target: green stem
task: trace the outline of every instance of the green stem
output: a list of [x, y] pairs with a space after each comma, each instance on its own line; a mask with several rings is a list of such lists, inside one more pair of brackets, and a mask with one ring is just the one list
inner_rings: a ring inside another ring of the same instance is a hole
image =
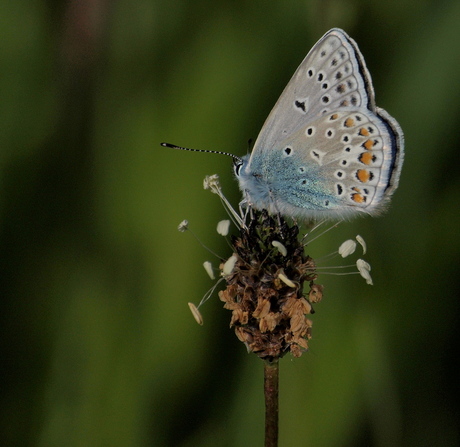
[[273, 362], [264, 362], [264, 385], [265, 407], [265, 447], [278, 447], [278, 419], [279, 407], [278, 403], [279, 387], [279, 364], [277, 360]]

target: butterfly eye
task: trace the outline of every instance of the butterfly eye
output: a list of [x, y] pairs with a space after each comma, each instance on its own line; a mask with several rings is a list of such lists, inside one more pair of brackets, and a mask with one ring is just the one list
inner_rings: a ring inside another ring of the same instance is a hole
[[241, 167], [243, 166], [243, 162], [240, 160], [236, 160], [234, 163], [233, 167], [235, 175], [238, 177], [240, 176]]

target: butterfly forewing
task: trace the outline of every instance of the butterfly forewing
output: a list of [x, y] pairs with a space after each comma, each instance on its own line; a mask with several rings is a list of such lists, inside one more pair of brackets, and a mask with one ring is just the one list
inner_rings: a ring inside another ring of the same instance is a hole
[[253, 152], [270, 150], [287, 137], [295, 132], [309, 121], [327, 111], [349, 106], [360, 107], [374, 107], [374, 97], [370, 77], [362, 56], [353, 40], [342, 31], [338, 29], [333, 29], [324, 35], [306, 56], [286, 87], [267, 119], [256, 141]]

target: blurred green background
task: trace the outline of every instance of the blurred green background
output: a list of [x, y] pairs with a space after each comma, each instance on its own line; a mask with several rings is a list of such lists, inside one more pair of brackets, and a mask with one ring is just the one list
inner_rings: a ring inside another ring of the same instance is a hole
[[350, 221], [316, 241], [308, 250], [315, 259], [333, 251], [342, 241], [359, 233], [368, 242], [374, 287], [357, 277], [320, 276], [318, 282], [325, 285], [325, 299], [316, 307], [310, 351], [297, 360], [287, 355], [281, 362], [280, 446], [459, 446], [459, 386], [459, 158], [457, 130], [460, 125], [460, 4], [457, 0], [319, 1], [266, 1], [90, 0], [74, 1], [2, 0], [0, 4], [0, 58], [1, 286], [0, 295], [1, 394], [0, 443], [6, 446], [258, 446], [263, 444], [262, 361], [248, 354], [228, 327], [230, 315], [215, 296], [202, 309], [206, 325], [198, 327], [188, 310], [187, 301], [198, 302], [212, 284], [200, 264], [213, 258], [190, 235], [177, 232], [177, 225], [185, 217], [203, 242], [224, 256], [231, 254], [225, 240], [215, 232], [216, 222], [226, 217], [217, 197], [202, 189], [204, 175], [218, 173], [227, 196], [237, 205], [239, 197], [229, 158], [159, 148], [160, 141], [245, 155], [249, 137], [254, 139], [283, 88], [312, 45], [331, 27], [342, 27], [358, 42], [374, 80], [377, 102], [399, 120], [406, 136], [406, 159], [399, 189], [386, 216]]

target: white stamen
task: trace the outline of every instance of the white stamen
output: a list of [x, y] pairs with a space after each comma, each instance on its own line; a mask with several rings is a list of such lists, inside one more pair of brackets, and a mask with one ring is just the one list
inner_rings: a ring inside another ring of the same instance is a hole
[[236, 226], [246, 227], [245, 226], [241, 216], [235, 211], [231, 205], [222, 192], [222, 190], [219, 181], [219, 176], [216, 174], [210, 176], [206, 176], [203, 183], [204, 189], [210, 189], [213, 193], [217, 194], [220, 198], [229, 215], [234, 222]]
[[215, 277], [211, 262], [207, 261], [206, 260], [203, 264], [203, 266], [206, 271], [212, 280], [216, 279], [215, 278]]
[[357, 259], [356, 265], [361, 276], [365, 279], [367, 284], [372, 285], [373, 285], [373, 282], [369, 272], [370, 272], [371, 268], [369, 264], [365, 261], [361, 259]]
[[219, 180], [219, 176], [217, 174], [213, 174], [215, 175], [206, 176], [203, 183], [203, 186], [205, 190], [211, 190], [213, 193], [218, 194], [218, 191], [221, 189]]
[[203, 325], [203, 318], [201, 314], [198, 309], [193, 303], [189, 302], [188, 305], [192, 313], [192, 314], [196, 321], [199, 325]]
[[363, 238], [359, 235], [358, 236], [357, 234], [356, 239], [361, 246], [362, 246], [363, 250], [363, 255], [366, 254], [367, 250], [367, 246], [366, 243]]
[[183, 220], [178, 226], [178, 231], [182, 232], [186, 232], [184, 231], [188, 230], [188, 220]]
[[338, 253], [344, 258], [352, 254], [355, 250], [357, 245], [355, 241], [354, 241], [350, 239], [342, 243], [338, 250]]
[[295, 283], [288, 278], [282, 273], [279, 273], [278, 276], [278, 278], [282, 281], [288, 286], [292, 288], [294, 288], [296, 287]]
[[278, 249], [278, 251], [283, 255], [281, 256], [286, 256], [287, 254], [287, 250], [285, 246], [280, 242], [275, 240], [276, 241], [272, 241], [272, 245]]
[[217, 233], [223, 236], [227, 236], [229, 231], [230, 224], [230, 220], [223, 220], [217, 223]]
[[223, 280], [224, 282], [224, 278], [220, 278], [220, 279], [216, 281], [216, 282], [205, 294], [199, 304], [198, 307], [201, 307], [205, 302], [209, 300], [217, 287]]
[[344, 221], [342, 220], [337, 222], [322, 232], [311, 239], [311, 240], [307, 241], [308, 236], [313, 233], [313, 231], [317, 230], [322, 224], [326, 222], [327, 221], [322, 221], [317, 224], [313, 229], [302, 238], [302, 243], [303, 241], [304, 245], [310, 244], [314, 241], [322, 236], [326, 233], [335, 228], [341, 223]]
[[230, 275], [232, 272], [237, 261], [237, 257], [234, 253], [224, 264], [222, 271], [222, 274], [224, 277]]

